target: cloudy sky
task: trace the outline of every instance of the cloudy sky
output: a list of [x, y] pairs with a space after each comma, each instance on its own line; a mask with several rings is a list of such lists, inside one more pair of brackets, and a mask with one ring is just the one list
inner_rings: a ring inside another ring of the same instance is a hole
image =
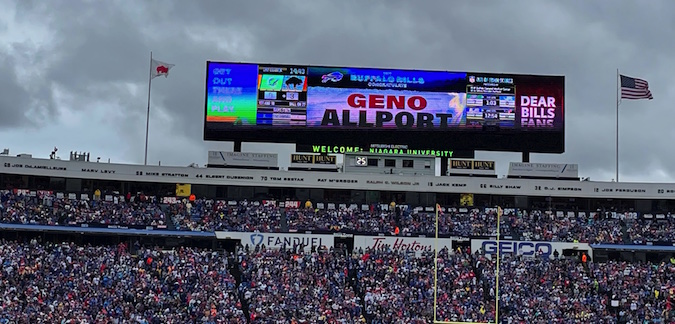
[[[158, 78], [153, 81], [149, 162], [170, 165], [204, 164], [208, 150], [232, 150], [232, 144], [202, 141], [205, 67], [206, 60], [267, 62], [326, 65], [566, 75], [566, 153], [561, 155], [532, 155], [532, 162], [580, 163], [580, 174], [596, 180], [612, 180], [615, 170], [615, 119], [616, 71], [648, 80], [655, 100], [624, 101], [620, 108], [620, 141], [621, 181], [673, 181], [675, 177], [675, 126], [675, 87], [667, 82], [674, 71], [675, 0], [628, 1], [404, 1], [400, 0], [280, 1], [64, 1], [0, 0], [0, 109], [0, 148], [9, 148], [11, 154], [27, 153], [46, 158], [55, 145], [65, 159], [71, 150], [84, 151], [114, 162], [143, 163], [144, 138], [150, 50], [156, 59], [175, 64], [168, 79]], [[521, 159], [519, 154], [477, 152], [477, 158], [496, 160], [500, 173], [505, 173], [509, 161]], [[286, 156], [292, 148], [245, 144], [243, 151], [279, 151]]]

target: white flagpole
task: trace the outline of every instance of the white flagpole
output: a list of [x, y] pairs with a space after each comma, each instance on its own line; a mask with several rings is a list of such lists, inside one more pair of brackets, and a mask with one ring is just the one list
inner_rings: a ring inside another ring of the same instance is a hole
[[151, 91], [152, 71], [152, 50], [150, 53], [150, 60], [149, 77], [148, 96], [147, 107], [146, 124], [145, 145], [144, 165], [147, 165], [148, 147], [149, 124], [150, 106]]
[[617, 81], [616, 98], [616, 177], [615, 175], [616, 182], [619, 182], [619, 112], [620, 98], [619, 94], [620, 90], [620, 83], [619, 79], [620, 79], [619, 69], [617, 69], [617, 74], [616, 79], [617, 77], [616, 83]]

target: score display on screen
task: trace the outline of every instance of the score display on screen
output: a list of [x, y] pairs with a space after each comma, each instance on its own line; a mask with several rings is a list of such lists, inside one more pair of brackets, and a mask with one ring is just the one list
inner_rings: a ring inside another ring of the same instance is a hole
[[[556, 147], [527, 150], [533, 152], [553, 152], [562, 150], [564, 127], [564, 77], [463, 72], [402, 70], [390, 69], [304, 66], [271, 64], [207, 62], [204, 140], [232, 140], [306, 143], [308, 135], [323, 144], [340, 144], [337, 135], [368, 140], [396, 139], [396, 143], [413, 144], [405, 140], [407, 136], [419, 136], [434, 133], [437, 139], [460, 133], [465, 137], [470, 134], [507, 135], [530, 132], [549, 133], [558, 140], [549, 144]], [[478, 144], [475, 149], [493, 149]]]

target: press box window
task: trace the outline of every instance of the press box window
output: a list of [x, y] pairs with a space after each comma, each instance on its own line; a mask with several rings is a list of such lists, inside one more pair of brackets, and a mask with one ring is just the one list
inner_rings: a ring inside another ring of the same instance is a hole
[[385, 167], [395, 167], [396, 163], [396, 160], [392, 159], [385, 159]]
[[411, 160], [403, 160], [403, 161], [402, 167], [405, 168], [413, 168], [414, 163], [413, 162], [415, 161]]
[[373, 158], [369, 158], [368, 161], [368, 166], [372, 166], [377, 167], [378, 165], [378, 159]]
[[425, 161], [424, 168], [427, 169], [431, 169], [431, 162], [429, 161]]

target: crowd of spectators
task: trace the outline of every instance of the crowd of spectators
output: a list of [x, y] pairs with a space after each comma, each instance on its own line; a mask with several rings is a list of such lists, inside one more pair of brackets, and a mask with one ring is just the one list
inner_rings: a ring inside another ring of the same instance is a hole
[[120, 197], [116, 197], [112, 200], [108, 201], [100, 199], [70, 199], [66, 197], [57, 197], [53, 195], [39, 197], [14, 193], [10, 191], [0, 192], [0, 222], [19, 224], [80, 226], [82, 224], [149, 226], [158, 227], [166, 227], [166, 218], [164, 213], [153, 197], [147, 197], [143, 195]]
[[[42, 243], [34, 240], [26, 243], [0, 241], [0, 323], [246, 323], [406, 323], [419, 324], [431, 322], [434, 316], [434, 277], [437, 277], [436, 320], [448, 321], [495, 322], [496, 262], [479, 251], [441, 249], [438, 254], [438, 272], [434, 274], [434, 255], [430, 253], [407, 253], [384, 248], [351, 251], [339, 249], [305, 251], [302, 247], [274, 250], [259, 246], [254, 248], [242, 247], [234, 254], [188, 247], [166, 250], [156, 248]], [[578, 258], [504, 255], [500, 263], [499, 290], [500, 323], [675, 323], [672, 301], [675, 296], [675, 265], [671, 262], [580, 262]]]
[[[427, 235], [435, 233], [436, 219], [435, 212], [416, 210], [405, 211], [380, 208], [382, 205], [371, 205], [369, 210], [348, 207], [333, 209], [297, 208], [286, 208], [284, 216], [290, 231], [337, 231], [375, 234], [379, 233], [409, 235]], [[587, 213], [575, 213], [560, 215], [554, 213], [537, 210], [515, 210], [502, 215], [500, 233], [524, 240], [534, 240], [564, 242], [611, 243], [620, 244], [626, 243], [624, 236], [625, 220], [615, 214], [599, 212]], [[462, 211], [455, 209], [448, 209], [438, 216], [439, 234], [457, 236], [492, 236], [496, 234], [496, 209], [469, 209]], [[635, 228], [633, 232], [640, 234], [643, 229], [648, 240], [660, 240], [675, 239], [675, 235], [667, 236], [670, 222], [646, 221], [640, 219], [634, 220]]]
[[[508, 323], [675, 323], [675, 312], [671, 309], [675, 295], [675, 263], [634, 263], [610, 261], [606, 263], [580, 262], [578, 258], [552, 258], [504, 255], [500, 263], [499, 291], [500, 305], [500, 322]], [[353, 254], [351, 258], [360, 260], [359, 284], [366, 288], [366, 315], [371, 315], [375, 323], [427, 323], [433, 318], [433, 256], [426, 254], [417, 257], [391, 251], [367, 251]], [[495, 262], [481, 253], [473, 253], [467, 250], [450, 251], [443, 249], [438, 254], [437, 320], [461, 322], [494, 322], [496, 287]]]
[[[172, 203], [158, 202], [155, 198], [142, 195], [115, 196], [111, 199], [72, 199], [68, 197], [42, 196], [31, 196], [5, 191], [0, 193], [0, 223], [74, 226], [89, 225], [108, 226], [113, 225], [163, 228], [194, 231], [287, 232], [314, 231], [360, 233], [374, 235], [383, 233], [397, 235], [433, 235], [436, 228], [436, 213], [420, 208], [410, 209], [378, 204], [372, 204], [365, 208], [356, 205], [333, 208], [316, 208], [311, 204], [280, 208], [276, 203], [261, 201], [230, 201], [206, 199], [179, 200]], [[565, 213], [536, 210], [505, 209], [501, 218], [500, 233], [517, 240], [627, 244], [644, 244], [657, 241], [675, 242], [675, 232], [670, 230], [675, 223], [675, 217], [666, 214], [659, 218], [627, 217], [622, 213], [593, 212], [581, 212]], [[496, 209], [445, 208], [438, 218], [438, 234], [448, 236], [494, 236], [496, 232]]]
[[[496, 231], [497, 215], [495, 211], [478, 209], [469, 209], [465, 211], [461, 211], [454, 209], [449, 209], [439, 214], [438, 222], [439, 234], [449, 234], [455, 236], [482, 236], [495, 235]], [[406, 211], [402, 212], [402, 232], [414, 234], [430, 234], [435, 232], [436, 220], [436, 212], [414, 211], [408, 212]], [[504, 231], [503, 225], [501, 230]]]
[[[522, 258], [507, 256], [500, 265], [500, 308], [501, 314], [517, 322], [538, 323], [550, 323], [554, 322], [565, 323], [572, 321], [579, 323], [618, 323], [617, 315], [611, 313], [610, 304], [611, 296], [598, 289], [594, 279], [581, 262], [577, 260], [566, 260], [556, 259], [552, 261], [542, 258]], [[491, 281], [494, 281], [494, 275], [491, 275]]]
[[629, 242], [633, 244], [644, 244], [648, 242], [660, 241], [669, 242], [675, 242], [675, 231], [672, 229], [675, 228], [675, 215], [668, 214], [659, 219], [645, 219], [640, 221], [636, 220], [627, 220], [628, 226], [626, 231], [629, 239]]
[[436, 313], [438, 319], [445, 321], [464, 322], [494, 322], [495, 314], [494, 302], [496, 294], [494, 277], [495, 269], [485, 256], [471, 254], [469, 250], [451, 251], [444, 249], [439, 251], [438, 270], [438, 288], [437, 295], [438, 305]]
[[265, 204], [257, 201], [251, 202], [245, 200], [231, 204], [222, 200], [198, 199], [193, 201], [185, 200], [169, 205], [170, 214], [174, 222], [175, 227], [179, 230], [202, 231], [228, 231], [251, 232], [257, 231], [262, 232], [279, 232], [282, 230], [281, 225], [281, 210], [275, 206], [270, 204]]
[[288, 209], [285, 214], [287, 221], [289, 230], [319, 230], [342, 231], [364, 232], [377, 233], [394, 233], [397, 226], [396, 213], [388, 210], [384, 210], [378, 205], [370, 205], [367, 211], [360, 210], [355, 208], [322, 209], [306, 208], [298, 208]]
[[573, 213], [560, 216], [553, 213], [547, 213], [537, 210], [526, 212], [528, 211], [516, 212], [506, 215], [505, 219], [509, 235], [517, 235], [523, 239], [528, 240], [563, 242], [571, 242], [575, 241], [591, 243], [609, 243], [624, 244], [622, 220], [613, 214], [599, 212], [591, 213]]
[[355, 293], [348, 276], [348, 258], [338, 253], [316, 251], [311, 253], [297, 253], [291, 250], [269, 250], [257, 248], [240, 256], [242, 273], [242, 284], [240, 288], [248, 305], [251, 320], [256, 323], [331, 323], [347, 323], [364, 322], [361, 299]]
[[80, 246], [72, 244], [40, 244], [35, 240], [29, 243], [0, 242], [0, 323], [187, 323], [247, 323], [237, 296], [235, 280], [228, 270], [227, 255], [185, 247], [170, 251], [163, 251], [156, 249], [141, 249], [132, 255], [125, 245], [106, 247]]
[[357, 251], [350, 257], [356, 274], [358, 291], [364, 296], [364, 313], [371, 322], [379, 324], [390, 323], [408, 323], [419, 324], [428, 323], [433, 314], [433, 258], [433, 254], [428, 253], [420, 256], [392, 251], [383, 248]]

